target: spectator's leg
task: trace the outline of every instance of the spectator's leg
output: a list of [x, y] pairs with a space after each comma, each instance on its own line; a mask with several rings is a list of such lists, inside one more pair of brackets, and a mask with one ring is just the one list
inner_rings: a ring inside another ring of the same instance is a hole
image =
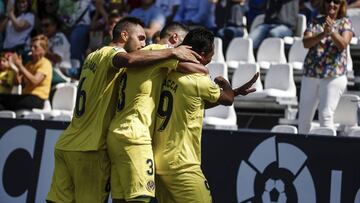
[[42, 109], [44, 106], [45, 100], [43, 100], [36, 96], [32, 95], [10, 95], [6, 100], [6, 106], [9, 110], [13, 110], [28, 109], [38, 108]]
[[70, 38], [71, 50], [71, 59], [75, 59], [79, 60], [81, 64], [82, 64], [84, 57], [85, 52], [88, 46], [89, 40], [89, 35], [88, 37], [89, 31], [89, 26], [87, 25], [79, 25], [75, 27], [71, 33]]
[[288, 27], [284, 25], [278, 25], [276, 26], [269, 31], [269, 37], [273, 37], [282, 38], [286, 36], [293, 36], [293, 31]]
[[254, 49], [257, 49], [260, 45], [262, 41], [266, 38], [271, 27], [271, 25], [265, 24], [260, 24], [262, 25], [257, 26], [254, 30], [250, 32], [249, 37], [250, 38], [253, 40], [253, 45]]
[[347, 84], [347, 80], [346, 76], [342, 76], [340, 77], [325, 79], [321, 79], [319, 91], [320, 98], [319, 109], [319, 118], [320, 126], [334, 128], [334, 120], [333, 122], [334, 114], [335, 110], [339, 102], [341, 95], [343, 94], [346, 89]]
[[317, 107], [319, 102], [318, 91], [319, 91], [318, 84], [318, 79], [314, 78], [307, 77], [303, 77], [301, 83], [300, 97], [299, 110], [298, 128], [300, 134], [307, 134], [310, 130], [312, 121]]

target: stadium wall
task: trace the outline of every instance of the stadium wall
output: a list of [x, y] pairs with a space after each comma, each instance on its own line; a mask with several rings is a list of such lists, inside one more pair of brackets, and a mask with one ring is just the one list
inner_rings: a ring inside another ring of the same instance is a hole
[[[210, 186], [213, 198], [215, 203], [258, 202], [268, 203], [272, 202], [311, 203], [319, 202], [342, 203], [360, 203], [360, 139], [354, 138], [278, 134], [262, 131], [231, 131], [203, 130], [203, 145], [202, 168]], [[53, 165], [53, 147], [58, 137], [69, 123], [46, 121], [8, 119], [0, 119], [0, 172], [2, 179], [0, 183], [0, 203], [35, 203], [44, 202], [51, 180]]]

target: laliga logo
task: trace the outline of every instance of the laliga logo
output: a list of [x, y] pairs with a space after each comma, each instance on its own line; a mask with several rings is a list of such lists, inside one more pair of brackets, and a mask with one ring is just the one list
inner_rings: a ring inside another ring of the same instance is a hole
[[237, 199], [239, 203], [247, 202], [248, 203], [254, 202], [271, 203], [285, 203], [289, 202], [310, 203], [316, 203], [316, 193], [313, 179], [309, 170], [306, 164], [307, 157], [300, 149], [293, 145], [286, 143], [276, 143], [274, 136], [265, 140], [256, 147], [247, 161], [245, 160], [240, 163], [240, 165], [237, 177]]

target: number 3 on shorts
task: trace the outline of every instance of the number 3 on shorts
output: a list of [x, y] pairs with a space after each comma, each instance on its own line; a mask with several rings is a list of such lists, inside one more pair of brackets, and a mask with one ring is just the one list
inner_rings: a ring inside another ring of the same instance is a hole
[[153, 175], [154, 171], [153, 166], [153, 160], [151, 159], [147, 159], [147, 161], [146, 162], [149, 167], [148, 171], [147, 169], [147, 174], [149, 175]]

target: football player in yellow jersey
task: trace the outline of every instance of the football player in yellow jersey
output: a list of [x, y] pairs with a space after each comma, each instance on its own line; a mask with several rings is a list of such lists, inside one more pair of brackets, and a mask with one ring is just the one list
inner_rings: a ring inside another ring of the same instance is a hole
[[[234, 97], [240, 94], [245, 95], [256, 90], [251, 87], [258, 77], [258, 73], [247, 83], [241, 87], [233, 90], [228, 82], [222, 77], [217, 77], [214, 84], [207, 74], [199, 73], [187, 74], [171, 71], [163, 82], [162, 87], [162, 92], [158, 104], [155, 131], [153, 138], [153, 142], [156, 170], [156, 196], [159, 203], [208, 203], [212, 202], [209, 187], [200, 167], [201, 161], [201, 135], [203, 116], [205, 107], [211, 107], [219, 104], [230, 105], [234, 102]], [[190, 31], [185, 38], [182, 44], [191, 45], [193, 50], [202, 56], [201, 64], [205, 65], [210, 62], [214, 53], [213, 46], [214, 37], [212, 33], [202, 28]]]
[[51, 187], [47, 199], [48, 202], [64, 203], [71, 202], [75, 202], [98, 203], [107, 201], [109, 190], [110, 162], [106, 150], [106, 133], [117, 102], [116, 97], [118, 85], [116, 85], [116, 79], [123, 71], [122, 67], [127, 67], [129, 70], [144, 64], [150, 64], [163, 59], [170, 58], [188, 61], [197, 61], [189, 47], [183, 46], [173, 50], [144, 51], [140, 50], [145, 44], [145, 33], [142, 26], [142, 22], [135, 18], [125, 18], [118, 22], [113, 31], [113, 37], [112, 46], [104, 47], [90, 54], [85, 61], [82, 71], [78, 88], [76, 105], [73, 119], [68, 127], [59, 138], [55, 147], [55, 168]]
[[[120, 83], [119, 98], [116, 113], [110, 125], [107, 140], [108, 150], [111, 161], [111, 193], [114, 203], [123, 202], [149, 202], [151, 197], [154, 197], [155, 186], [154, 177], [154, 166], [151, 142], [151, 135], [153, 131], [156, 106], [156, 101], [160, 94], [160, 89], [163, 81], [170, 70], [175, 70], [186, 72], [206, 70], [203, 66], [201, 70], [183, 66], [175, 60], [167, 60], [155, 64], [145, 68], [133, 70], [129, 69], [119, 78]], [[177, 46], [185, 36], [187, 32], [186, 28], [180, 24], [175, 23], [165, 27], [162, 32], [163, 40], [164, 45], [151, 45], [145, 49], [156, 49]]]

